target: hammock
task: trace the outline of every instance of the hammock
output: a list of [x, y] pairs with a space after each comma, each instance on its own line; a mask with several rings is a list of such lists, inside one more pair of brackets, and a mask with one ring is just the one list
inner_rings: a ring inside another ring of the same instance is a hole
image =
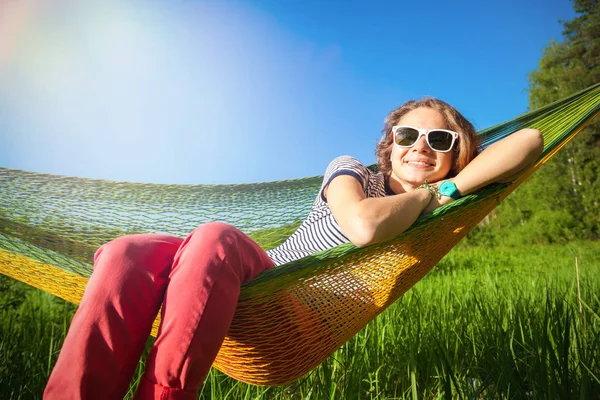
[[[259, 385], [282, 385], [301, 377], [324, 360], [418, 281], [470, 230], [525, 179], [565, 144], [600, 112], [600, 83], [581, 92], [515, 119], [479, 132], [482, 148], [524, 127], [538, 128], [545, 137], [545, 149], [538, 162], [513, 183], [492, 185], [475, 194], [464, 197], [421, 218], [407, 231], [390, 241], [362, 249], [346, 244], [267, 271], [243, 286], [234, 320], [214, 364], [216, 368], [238, 380]], [[74, 303], [79, 303], [92, 268], [92, 255], [100, 245], [121, 235], [152, 232], [185, 236], [201, 223], [216, 220], [225, 221], [243, 230], [267, 250], [283, 242], [308, 214], [320, 186], [322, 177], [265, 183], [234, 185], [169, 185], [130, 183], [67, 177], [0, 168], [0, 272]], [[156, 319], [153, 334], [160, 321]]]

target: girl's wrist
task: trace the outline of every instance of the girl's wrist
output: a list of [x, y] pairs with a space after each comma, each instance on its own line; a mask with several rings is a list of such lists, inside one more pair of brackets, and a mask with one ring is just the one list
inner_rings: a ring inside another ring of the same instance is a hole
[[417, 189], [423, 189], [430, 193], [431, 199], [436, 199], [440, 200], [441, 196], [437, 187], [435, 184], [429, 184], [428, 180], [426, 179], [424, 184], [420, 185]]
[[460, 174], [448, 180], [452, 181], [455, 185], [461, 196], [464, 196], [469, 193], [465, 193], [466, 189], [465, 188], [465, 184], [464, 179], [461, 179]]

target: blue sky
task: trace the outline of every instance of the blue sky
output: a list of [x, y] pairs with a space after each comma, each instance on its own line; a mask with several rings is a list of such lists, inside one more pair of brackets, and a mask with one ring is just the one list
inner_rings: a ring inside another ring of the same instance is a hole
[[374, 149], [388, 112], [410, 99], [433, 95], [453, 104], [480, 129], [517, 116], [527, 110], [527, 73], [536, 68], [543, 49], [551, 39], [562, 40], [560, 20], [571, 20], [575, 15], [570, 0], [447, 1], [280, 1], [213, 1], [79, 2], [74, 1], [28, 2], [3, 2], [0, 18], [0, 166], [40, 172], [117, 180], [162, 183], [236, 183], [290, 179], [321, 174], [335, 156], [350, 154], [367, 164], [375, 162]]

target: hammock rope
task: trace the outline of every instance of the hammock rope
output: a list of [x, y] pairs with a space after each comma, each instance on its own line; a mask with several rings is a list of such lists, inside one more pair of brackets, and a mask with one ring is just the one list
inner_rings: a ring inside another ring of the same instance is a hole
[[[421, 218], [407, 231], [390, 241], [364, 248], [346, 244], [267, 271], [243, 286], [234, 321], [213, 366], [240, 381], [262, 385], [281, 385], [297, 379], [319, 364], [417, 282], [463, 237], [521, 183], [573, 137], [600, 112], [600, 83], [543, 108], [479, 132], [482, 149], [524, 127], [538, 128], [545, 136], [545, 148], [540, 160], [513, 183], [491, 185], [475, 194], [464, 197]], [[201, 223], [218, 220], [230, 223], [248, 234], [266, 249], [275, 247], [291, 234], [308, 213], [319, 189], [322, 177], [242, 185], [165, 185], [118, 182], [43, 174], [0, 168], [0, 272], [75, 303], [79, 302], [91, 271], [93, 253], [102, 244], [124, 234], [153, 232], [184, 236]], [[154, 334], [160, 321], [156, 318]]]

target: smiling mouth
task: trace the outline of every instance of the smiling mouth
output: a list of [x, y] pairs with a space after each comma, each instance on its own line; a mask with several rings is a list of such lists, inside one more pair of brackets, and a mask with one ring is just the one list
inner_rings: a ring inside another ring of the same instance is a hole
[[433, 167], [434, 165], [433, 163], [422, 161], [407, 161], [406, 163], [412, 166], [421, 167]]

